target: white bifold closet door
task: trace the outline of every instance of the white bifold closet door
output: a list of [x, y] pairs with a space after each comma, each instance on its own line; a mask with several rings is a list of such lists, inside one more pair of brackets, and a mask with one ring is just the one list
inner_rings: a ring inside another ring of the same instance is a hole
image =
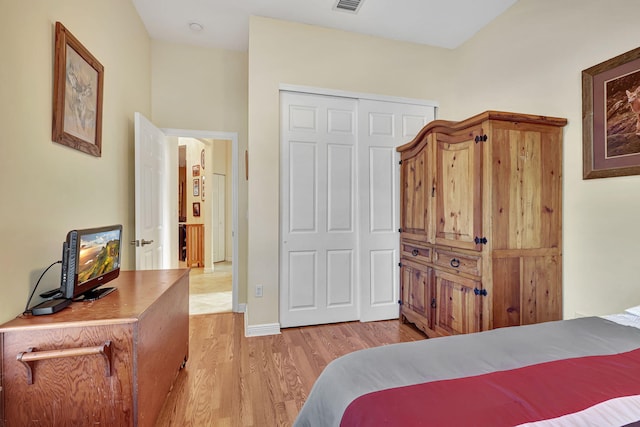
[[281, 96], [281, 121], [280, 326], [288, 327], [356, 320], [380, 320], [398, 317], [398, 269], [399, 159], [395, 147], [411, 140], [426, 123], [434, 118], [434, 107], [429, 106], [318, 95], [282, 91]]

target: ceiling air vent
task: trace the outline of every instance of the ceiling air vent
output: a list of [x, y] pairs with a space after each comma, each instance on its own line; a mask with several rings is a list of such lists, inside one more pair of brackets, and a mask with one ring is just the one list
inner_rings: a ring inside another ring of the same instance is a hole
[[359, 10], [364, 0], [337, 0], [337, 2], [333, 9], [354, 13], [357, 13]]

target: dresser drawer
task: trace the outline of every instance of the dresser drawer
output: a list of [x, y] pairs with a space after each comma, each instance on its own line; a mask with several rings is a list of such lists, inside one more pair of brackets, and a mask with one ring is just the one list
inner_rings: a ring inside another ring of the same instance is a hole
[[414, 261], [421, 262], [431, 262], [432, 254], [432, 248], [420, 246], [411, 242], [401, 241], [401, 258], [410, 259]]
[[479, 257], [436, 249], [434, 252], [434, 262], [436, 265], [454, 269], [457, 271], [479, 276], [481, 271], [481, 258]]

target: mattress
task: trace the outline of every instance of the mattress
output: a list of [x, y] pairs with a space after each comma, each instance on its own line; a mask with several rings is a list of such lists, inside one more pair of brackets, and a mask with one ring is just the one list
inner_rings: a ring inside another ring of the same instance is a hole
[[558, 426], [571, 425], [624, 426], [640, 420], [640, 359], [640, 315], [639, 311], [608, 317], [590, 317], [499, 329], [472, 334], [429, 339], [362, 350], [346, 355], [331, 362], [318, 378], [293, 426], [447, 426], [473, 425], [490, 427], [521, 425]]

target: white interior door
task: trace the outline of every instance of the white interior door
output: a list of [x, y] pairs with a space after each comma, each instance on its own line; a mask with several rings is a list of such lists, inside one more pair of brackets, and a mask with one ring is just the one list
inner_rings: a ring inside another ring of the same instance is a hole
[[211, 222], [212, 226], [212, 262], [219, 262], [225, 260], [225, 215], [226, 179], [225, 175], [217, 174], [213, 174], [211, 188], [212, 210], [212, 218]]
[[399, 255], [399, 156], [395, 148], [413, 139], [422, 127], [434, 118], [434, 108], [430, 106], [367, 100], [360, 100], [358, 106], [359, 135], [358, 142], [359, 251], [360, 257], [360, 320], [367, 321], [395, 318], [399, 317], [399, 273], [398, 269]]
[[281, 186], [280, 307], [280, 322], [283, 327], [356, 320], [358, 316], [357, 287], [357, 242], [355, 184], [356, 107], [358, 103], [352, 99], [281, 92]]
[[[134, 116], [135, 160], [135, 239], [132, 243], [136, 246], [136, 270], [173, 268], [177, 262], [177, 243], [172, 245], [172, 235], [177, 232], [177, 203], [171, 204], [170, 189], [169, 185], [177, 183], [177, 143], [168, 138], [142, 114], [136, 112]], [[175, 187], [171, 190], [176, 193]]]

